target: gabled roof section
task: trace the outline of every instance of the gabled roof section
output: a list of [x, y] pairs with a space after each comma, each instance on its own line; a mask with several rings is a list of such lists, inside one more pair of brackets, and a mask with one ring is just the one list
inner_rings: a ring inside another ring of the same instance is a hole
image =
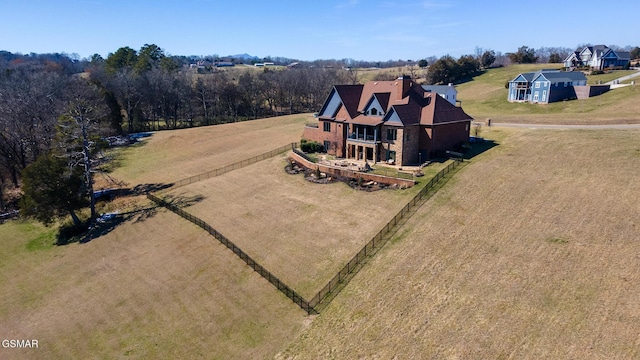
[[390, 93], [375, 93], [374, 95], [378, 101], [379, 103], [385, 110], [389, 108], [388, 107], [390, 97]]
[[404, 126], [412, 125], [420, 123], [421, 113], [421, 108], [418, 104], [410, 102], [411, 103], [400, 105], [396, 105], [392, 108], [395, 113]]
[[536, 73], [531, 72], [529, 73], [522, 73], [517, 76], [512, 80], [509, 82], [530, 82], [532, 81], [535, 74]]
[[389, 111], [385, 117], [384, 121], [385, 125], [402, 126], [404, 126], [404, 124], [399, 116], [396, 111], [395, 107], [392, 107]]
[[422, 110], [420, 125], [434, 125], [442, 123], [458, 122], [463, 121], [470, 121], [474, 119], [464, 112], [462, 108], [452, 105], [450, 102], [439, 96], [435, 96], [429, 106], [424, 107]]
[[599, 57], [600, 55], [610, 49], [609, 48], [609, 47], [605, 45], [596, 45], [592, 47], [591, 46], [591, 50], [592, 54], [598, 54]]
[[534, 78], [532, 82], [537, 81], [541, 77], [548, 81], [556, 83], [559, 82], [566, 82], [587, 81], [586, 77], [583, 73], [578, 71], [566, 72], [546, 72], [542, 71], [537, 73], [536, 77]]
[[602, 57], [605, 58], [613, 58], [617, 59], [618, 57], [617, 53], [614, 50], [609, 48], [610, 49], [608, 49], [602, 53]]
[[321, 109], [317, 115], [321, 118], [334, 118], [342, 105], [342, 102], [337, 93], [335, 87], [334, 87], [325, 101]]
[[565, 59], [564, 62], [565, 62], [569, 61], [573, 59], [580, 60], [580, 51], [574, 51], [574, 52], [569, 54]]
[[617, 53], [619, 61], [620, 60], [630, 60], [630, 52], [626, 51], [618, 51]]
[[340, 85], [334, 86], [341, 99], [343, 104], [351, 117], [352, 119], [358, 115], [358, 104], [362, 94], [363, 85]]
[[369, 100], [365, 105], [363, 108], [359, 108], [358, 111], [360, 113], [365, 113], [367, 109], [371, 107], [373, 103], [377, 103], [382, 109], [382, 112], [385, 113], [387, 112], [390, 95], [389, 93], [375, 93], [373, 94], [372, 94]]
[[331, 118], [335, 117], [339, 109], [343, 106], [352, 118], [358, 115], [357, 107], [362, 91], [363, 85], [335, 85], [333, 88], [319, 113], [319, 116], [325, 118]]

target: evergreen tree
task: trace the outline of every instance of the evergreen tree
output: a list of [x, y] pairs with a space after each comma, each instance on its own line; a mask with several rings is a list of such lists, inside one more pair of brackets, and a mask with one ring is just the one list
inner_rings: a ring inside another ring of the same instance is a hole
[[64, 158], [58, 157], [51, 154], [47, 154], [42, 156], [25, 168], [22, 174], [23, 184], [22, 188], [23, 196], [20, 202], [21, 215], [32, 217], [48, 226], [57, 218], [70, 214], [76, 226], [82, 223], [75, 212], [87, 205], [87, 199], [82, 191], [83, 185], [82, 172], [77, 168], [70, 168]]

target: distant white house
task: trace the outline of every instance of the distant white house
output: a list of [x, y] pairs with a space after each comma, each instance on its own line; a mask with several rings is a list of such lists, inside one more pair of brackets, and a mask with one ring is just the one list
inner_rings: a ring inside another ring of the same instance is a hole
[[456, 105], [457, 101], [457, 91], [451, 82], [447, 85], [422, 85], [422, 88], [428, 92], [435, 92], [443, 98], [450, 102], [451, 104]]
[[630, 53], [626, 51], [616, 51], [604, 45], [597, 45], [593, 46], [587, 46], [583, 49], [579, 49], [569, 55], [564, 61], [564, 67], [570, 69], [582, 66], [587, 66], [596, 70], [603, 70], [607, 68], [622, 68], [629, 64], [630, 60]]

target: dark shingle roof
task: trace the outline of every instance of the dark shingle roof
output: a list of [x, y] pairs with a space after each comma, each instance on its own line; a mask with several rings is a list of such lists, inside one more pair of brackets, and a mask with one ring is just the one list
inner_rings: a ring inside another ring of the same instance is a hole
[[566, 82], [585, 81], [587, 80], [585, 75], [581, 72], [577, 71], [567, 72], [560, 72], [556, 71], [552, 72], [539, 71], [535, 73], [534, 80], [540, 75], [544, 76], [548, 80], [554, 82]]
[[420, 85], [401, 79], [393, 81], [372, 81], [362, 85], [338, 85], [334, 87], [349, 117], [346, 122], [365, 125], [376, 125], [381, 123], [385, 117], [379, 116], [367, 116], [361, 113], [362, 110], [374, 95], [387, 114], [392, 108], [405, 126], [418, 124], [427, 125], [457, 121], [468, 121], [473, 119], [460, 108], [453, 105], [435, 93], [427, 91]]
[[342, 102], [350, 116], [352, 119], [358, 115], [358, 103], [359, 103], [363, 88], [363, 85], [336, 85], [335, 88]]

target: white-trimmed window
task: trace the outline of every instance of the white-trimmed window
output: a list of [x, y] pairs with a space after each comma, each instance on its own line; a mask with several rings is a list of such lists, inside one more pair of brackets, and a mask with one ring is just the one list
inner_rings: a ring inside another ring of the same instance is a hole
[[536, 82], [535, 88], [540, 88], [540, 82]]

